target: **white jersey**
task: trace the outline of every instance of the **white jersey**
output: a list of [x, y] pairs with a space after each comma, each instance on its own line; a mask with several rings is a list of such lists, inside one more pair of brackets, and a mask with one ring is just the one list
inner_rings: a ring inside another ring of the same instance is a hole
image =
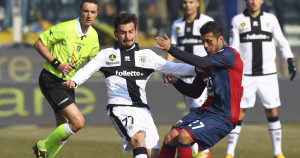
[[244, 11], [244, 12], [235, 16], [232, 20], [232, 27], [230, 41], [230, 46], [236, 49], [240, 54], [244, 64], [244, 74], [250, 76], [256, 76], [272, 74], [276, 74], [276, 65], [275, 61], [276, 55], [276, 51], [275, 44], [273, 38], [274, 37], [278, 43], [281, 52], [284, 59], [293, 58], [293, 53], [292, 55], [291, 49], [281, 30], [280, 26], [277, 19], [273, 14], [262, 12], [258, 16], [254, 18], [248, 15], [247, 10]]
[[180, 49], [199, 56], [206, 56], [207, 54], [204, 48], [201, 38], [200, 29], [206, 22], [210, 21], [214, 21], [212, 18], [206, 15], [202, 14], [198, 14], [192, 23], [187, 23], [184, 17], [182, 17], [174, 21], [172, 26], [171, 43], [175, 45]]
[[73, 81], [78, 85], [80, 85], [88, 79], [94, 72], [99, 71], [103, 73], [105, 77], [108, 96], [108, 106], [121, 106], [146, 107], [148, 108], [145, 89], [147, 81], [154, 71], [165, 73], [171, 73], [185, 76], [188, 75], [195, 75], [195, 67], [187, 64], [181, 63], [175, 63], [167, 61], [153, 51], [149, 49], [144, 49], [140, 50], [137, 44], [132, 48], [128, 50], [120, 49], [117, 43], [116, 43], [114, 48], [109, 48], [102, 50], [90, 61], [74, 75], [71, 79]]

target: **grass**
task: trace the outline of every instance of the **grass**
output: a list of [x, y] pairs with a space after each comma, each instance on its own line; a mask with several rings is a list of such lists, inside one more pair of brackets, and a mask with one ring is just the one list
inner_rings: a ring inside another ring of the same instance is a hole
[[[71, 158], [114, 158], [118, 157], [127, 158], [132, 158], [132, 152], [126, 153], [122, 153], [121, 139], [113, 127], [109, 125], [103, 126], [87, 126], [78, 133], [70, 138], [62, 150], [61, 150], [56, 157]], [[0, 127], [0, 146], [1, 148], [0, 157], [25, 158], [34, 157], [32, 147], [37, 140], [44, 138], [52, 132], [55, 126], [44, 126], [40, 127], [32, 126], [17, 126], [15, 127]], [[273, 157], [273, 152], [268, 129], [266, 124], [244, 124], [236, 150], [236, 158], [269, 158]], [[283, 149], [284, 153], [287, 158], [300, 158], [299, 146], [300, 134], [299, 136], [300, 124], [292, 123], [294, 124], [288, 124], [286, 123], [282, 125], [283, 131]], [[221, 141], [211, 149], [212, 158], [220, 158], [224, 157], [226, 148], [226, 139], [221, 140]], [[162, 140], [164, 136], [170, 129], [170, 125], [157, 125], [161, 140]]]

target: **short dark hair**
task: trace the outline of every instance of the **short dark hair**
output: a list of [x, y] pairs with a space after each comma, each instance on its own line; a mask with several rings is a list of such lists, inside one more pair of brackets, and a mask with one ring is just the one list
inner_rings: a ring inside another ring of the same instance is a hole
[[84, 3], [92, 3], [97, 4], [97, 9], [98, 7], [98, 1], [96, 0], [82, 0], [81, 4], [80, 5], [80, 9], [82, 9]]
[[137, 18], [135, 14], [127, 13], [122, 13], [118, 15], [114, 18], [113, 22], [115, 30], [117, 30], [119, 25], [123, 24], [127, 24], [131, 22], [133, 22], [136, 29], [137, 23]]
[[212, 32], [214, 36], [218, 38], [218, 37], [223, 36], [223, 31], [219, 25], [215, 22], [214, 21], [210, 21], [208, 22], [207, 22], [202, 26], [200, 30], [200, 34], [202, 35]]

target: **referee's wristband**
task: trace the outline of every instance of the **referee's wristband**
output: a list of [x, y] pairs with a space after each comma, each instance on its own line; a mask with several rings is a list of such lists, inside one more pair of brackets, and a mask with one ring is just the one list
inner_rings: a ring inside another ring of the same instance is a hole
[[58, 68], [61, 63], [62, 62], [58, 61], [55, 57], [51, 62], [51, 64], [56, 70]]

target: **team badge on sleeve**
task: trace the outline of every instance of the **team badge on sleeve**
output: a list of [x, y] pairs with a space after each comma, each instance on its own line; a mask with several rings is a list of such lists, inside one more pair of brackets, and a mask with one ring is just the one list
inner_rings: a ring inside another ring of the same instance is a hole
[[176, 27], [176, 32], [178, 33], [180, 31], [180, 27]]
[[116, 59], [116, 55], [115, 54], [111, 54], [110, 56], [109, 54], [109, 59], [110, 61], [114, 61]]
[[245, 27], [245, 23], [243, 21], [243, 24], [242, 22], [240, 26], [243, 28]]

